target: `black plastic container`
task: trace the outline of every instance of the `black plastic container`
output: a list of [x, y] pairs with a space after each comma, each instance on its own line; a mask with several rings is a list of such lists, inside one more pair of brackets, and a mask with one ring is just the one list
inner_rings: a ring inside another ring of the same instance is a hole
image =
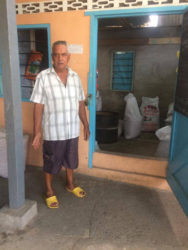
[[96, 139], [98, 143], [102, 143], [106, 144], [109, 143], [113, 143], [117, 141], [118, 137], [118, 123], [119, 115], [117, 112], [103, 111], [97, 111], [96, 114]]

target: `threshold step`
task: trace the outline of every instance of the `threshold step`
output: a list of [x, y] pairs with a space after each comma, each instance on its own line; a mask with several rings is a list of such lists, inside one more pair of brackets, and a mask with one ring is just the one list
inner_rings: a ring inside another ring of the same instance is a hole
[[89, 169], [78, 168], [77, 172], [83, 174], [91, 176], [95, 176], [95, 177], [107, 179], [116, 181], [126, 183], [137, 185], [151, 188], [155, 188], [168, 191], [171, 191], [170, 187], [164, 177], [160, 177], [149, 175], [142, 174], [138, 173], [132, 173], [123, 171], [115, 170], [110, 170], [106, 168], [102, 168], [97, 166], [93, 166], [95, 167]]
[[105, 169], [113, 171], [118, 171], [127, 173], [149, 175], [149, 176], [166, 178], [166, 174], [167, 164], [168, 164], [167, 160], [163, 160], [150, 158], [142, 158], [130, 156], [120, 155], [109, 154], [109, 153], [94, 152], [93, 157], [93, 166], [96, 166], [102, 168], [100, 169]]

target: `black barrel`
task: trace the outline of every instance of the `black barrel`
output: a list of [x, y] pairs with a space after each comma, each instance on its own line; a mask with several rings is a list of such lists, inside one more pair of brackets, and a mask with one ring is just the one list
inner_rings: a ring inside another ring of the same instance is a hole
[[118, 137], [118, 125], [119, 115], [117, 112], [103, 111], [97, 111], [96, 114], [96, 139], [98, 143], [103, 143], [105, 144], [109, 143], [113, 143], [117, 141]]

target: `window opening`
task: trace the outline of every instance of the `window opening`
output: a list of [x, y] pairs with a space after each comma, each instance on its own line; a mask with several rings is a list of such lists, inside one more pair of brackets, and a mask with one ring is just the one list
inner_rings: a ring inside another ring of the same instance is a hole
[[42, 70], [48, 68], [49, 62], [48, 53], [48, 49], [47, 30], [45, 29], [19, 29], [18, 27], [18, 44], [19, 48], [20, 70], [21, 90], [22, 96], [22, 100], [29, 101], [37, 74]]
[[132, 90], [133, 75], [134, 59], [134, 52], [122, 51], [116, 51], [112, 52], [112, 90], [117, 90], [124, 91], [122, 90], [128, 91]]

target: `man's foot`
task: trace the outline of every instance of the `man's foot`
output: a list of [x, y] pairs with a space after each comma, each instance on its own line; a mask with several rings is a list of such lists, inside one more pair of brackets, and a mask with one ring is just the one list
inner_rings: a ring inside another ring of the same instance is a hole
[[72, 188], [72, 189], [67, 187], [66, 185], [65, 188], [67, 191], [72, 193], [76, 196], [80, 198], [81, 198], [85, 197], [86, 193], [82, 188], [78, 186], [74, 188]]
[[46, 203], [49, 208], [58, 208], [59, 207], [59, 203], [56, 196], [55, 195], [51, 193], [52, 194], [48, 193], [46, 195], [46, 200], [45, 198]]

